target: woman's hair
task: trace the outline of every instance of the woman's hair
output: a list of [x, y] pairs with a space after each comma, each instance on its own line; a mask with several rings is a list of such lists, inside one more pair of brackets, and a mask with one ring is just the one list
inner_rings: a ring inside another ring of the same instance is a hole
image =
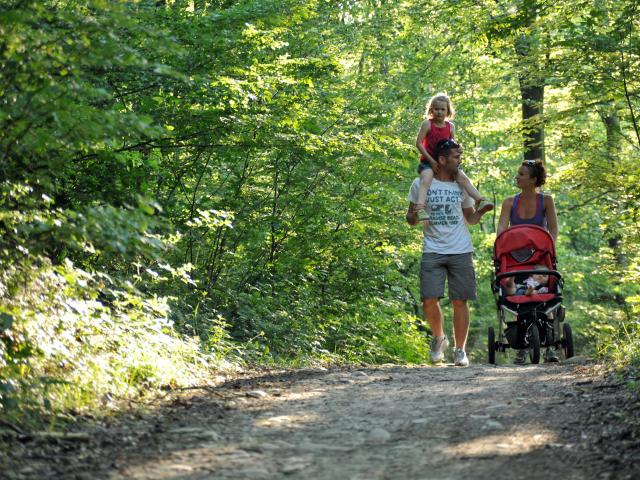
[[526, 160], [522, 162], [522, 166], [527, 167], [530, 177], [536, 177], [536, 182], [535, 186], [538, 187], [542, 186], [546, 180], [546, 170], [544, 164], [539, 160]]
[[447, 106], [447, 117], [452, 119], [455, 115], [455, 111], [450, 100], [449, 96], [441, 92], [436, 94], [428, 101], [426, 105], [425, 118], [431, 118], [431, 112], [434, 102], [439, 101], [445, 102]]

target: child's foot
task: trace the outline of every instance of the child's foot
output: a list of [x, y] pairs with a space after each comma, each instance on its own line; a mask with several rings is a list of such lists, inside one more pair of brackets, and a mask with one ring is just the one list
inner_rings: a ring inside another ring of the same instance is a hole
[[494, 209], [494, 204], [488, 201], [483, 197], [476, 201], [476, 210], [482, 215]]

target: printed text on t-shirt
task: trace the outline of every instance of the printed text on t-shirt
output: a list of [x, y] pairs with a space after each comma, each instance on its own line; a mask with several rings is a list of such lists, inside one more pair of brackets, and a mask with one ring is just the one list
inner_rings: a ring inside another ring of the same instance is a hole
[[433, 225], [444, 225], [453, 226], [461, 222], [460, 212], [454, 209], [454, 205], [458, 205], [462, 203], [463, 192], [459, 190], [439, 189], [430, 189], [428, 192], [428, 203], [430, 206], [430, 223]]

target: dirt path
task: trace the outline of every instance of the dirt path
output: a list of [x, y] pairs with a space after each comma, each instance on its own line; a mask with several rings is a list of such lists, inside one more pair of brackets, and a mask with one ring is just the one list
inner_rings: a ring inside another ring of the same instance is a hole
[[632, 479], [640, 476], [640, 434], [637, 395], [597, 376], [597, 366], [572, 363], [518, 367], [475, 365], [468, 368], [383, 366], [378, 368], [277, 371], [223, 381], [220, 385], [183, 394], [135, 418], [123, 418], [118, 424], [84, 427], [87, 440], [24, 440], [3, 461], [7, 478], [136, 479], [460, 479], [529, 478], [550, 476], [563, 479]]

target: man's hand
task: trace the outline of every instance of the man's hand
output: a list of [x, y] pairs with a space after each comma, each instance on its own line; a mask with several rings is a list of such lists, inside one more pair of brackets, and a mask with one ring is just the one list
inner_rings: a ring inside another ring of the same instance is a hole
[[468, 225], [473, 225], [478, 224], [482, 216], [478, 211], [476, 211], [474, 207], [463, 207], [463, 213], [465, 220]]
[[409, 205], [408, 209], [406, 213], [406, 220], [409, 225], [413, 226], [417, 224], [418, 223], [417, 212], [418, 209], [415, 203], [410, 202]]

